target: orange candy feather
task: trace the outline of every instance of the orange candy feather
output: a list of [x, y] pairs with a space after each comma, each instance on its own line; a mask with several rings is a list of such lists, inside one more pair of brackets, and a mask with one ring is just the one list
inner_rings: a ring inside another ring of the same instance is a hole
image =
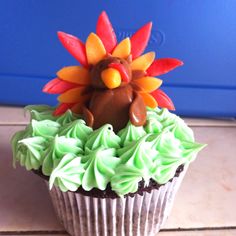
[[95, 33], [91, 33], [88, 37], [85, 45], [86, 49], [87, 59], [89, 64], [95, 65], [96, 64], [106, 56], [106, 50], [101, 40]]
[[70, 83], [75, 83], [81, 85], [88, 85], [92, 82], [91, 81], [90, 75], [88, 70], [83, 67], [77, 66], [69, 66], [63, 68], [57, 72], [57, 76], [61, 79], [65, 81], [72, 82]]
[[158, 105], [156, 100], [155, 100], [153, 96], [147, 93], [139, 93], [142, 97], [145, 104], [147, 106], [151, 108], [154, 108], [158, 106], [156, 105]]
[[130, 54], [131, 50], [131, 46], [130, 39], [128, 38], [126, 38], [120, 42], [115, 48], [112, 54], [112, 56], [121, 58], [126, 59]]
[[134, 60], [131, 64], [131, 69], [134, 70], [141, 70], [146, 71], [153, 62], [155, 58], [155, 52], [151, 52], [147, 53], [141, 56]]
[[150, 77], [146, 76], [147, 77], [141, 77], [143, 78], [136, 79], [132, 81], [132, 84], [134, 84], [134, 89], [135, 89], [141, 92], [151, 93], [152, 92], [161, 86], [162, 82], [163, 81], [159, 79], [154, 77]]
[[62, 103], [74, 103], [81, 102], [85, 101], [90, 98], [91, 94], [89, 94], [85, 93], [88, 88], [86, 87], [78, 87], [65, 92], [58, 97], [58, 101]]

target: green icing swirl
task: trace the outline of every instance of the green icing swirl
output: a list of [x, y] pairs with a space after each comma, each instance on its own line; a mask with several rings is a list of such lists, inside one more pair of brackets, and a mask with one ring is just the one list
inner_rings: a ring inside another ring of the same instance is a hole
[[59, 187], [62, 191], [74, 191], [81, 186], [87, 191], [93, 188], [98, 188], [103, 191], [110, 181], [112, 189], [120, 196], [130, 193], [134, 193], [138, 190], [139, 182], [143, 179], [147, 185], [150, 179], [154, 179], [158, 184], [165, 184], [175, 175], [177, 168], [181, 165], [187, 165], [195, 159], [197, 154], [205, 145], [194, 142], [194, 138], [192, 130], [186, 125], [182, 119], [171, 113], [166, 109], [153, 109], [147, 108], [147, 123], [142, 127], [135, 127], [129, 122], [124, 129], [115, 134], [111, 125], [107, 124], [94, 131], [89, 127], [69, 110], [61, 116], [53, 116], [54, 108], [46, 106], [29, 106], [25, 108], [31, 112], [31, 122], [24, 131], [17, 132], [12, 138], [11, 143], [13, 151], [13, 165], [17, 162], [26, 167], [27, 170], [42, 168], [43, 174], [50, 177], [50, 188], [54, 184]]
[[31, 119], [37, 120], [38, 121], [49, 120], [58, 122], [62, 126], [71, 122], [79, 118], [79, 116], [74, 114], [71, 110], [67, 110], [65, 113], [60, 116], [54, 116], [53, 113], [55, 109], [56, 108], [45, 105], [30, 105], [25, 107], [25, 110], [30, 112], [31, 116]]
[[166, 109], [160, 109], [156, 108], [154, 109], [148, 108], [147, 115], [147, 123], [144, 127], [147, 133], [159, 133], [163, 130], [168, 130], [174, 133], [175, 137], [183, 141], [194, 141], [194, 137], [193, 132], [185, 123], [182, 119], [175, 115], [171, 113]]
[[154, 134], [149, 137], [149, 140], [151, 144], [151, 149], [153, 150], [157, 150], [160, 154], [167, 155], [173, 155], [173, 154], [178, 157], [181, 157], [182, 152], [182, 148], [181, 141], [174, 136], [174, 134], [169, 131], [165, 130], [159, 134]]
[[56, 121], [63, 126], [79, 118], [79, 116], [78, 116], [73, 113], [72, 112], [71, 110], [67, 110], [65, 113], [60, 116], [57, 116]]
[[18, 142], [18, 146], [15, 156], [16, 154], [16, 160], [19, 161], [21, 166], [26, 166], [24, 167], [28, 170], [36, 169], [35, 170], [39, 169], [42, 163], [43, 157], [44, 151], [45, 153], [46, 143], [46, 139], [42, 137], [32, 137], [24, 139], [23, 139]]
[[111, 186], [112, 190], [116, 192], [119, 196], [122, 196], [129, 193], [133, 193], [137, 191], [139, 182], [142, 180], [142, 174], [143, 174], [142, 170], [139, 169], [133, 166], [126, 165], [120, 164], [116, 170], [115, 175], [112, 177], [111, 182]]
[[19, 156], [18, 152], [19, 146], [18, 141], [19, 141], [24, 138], [25, 132], [25, 130], [21, 130], [23, 131], [19, 131], [15, 133], [11, 139], [11, 144], [13, 155], [13, 165], [14, 169], [16, 166], [16, 162], [19, 161]]
[[111, 180], [111, 184], [112, 190], [116, 192], [119, 196], [129, 193], [135, 193], [138, 189], [138, 184], [143, 178], [146, 184], [148, 184], [151, 177], [150, 172], [152, 168], [154, 159], [159, 153], [155, 149], [151, 149], [151, 143], [147, 141], [150, 135], [146, 135], [137, 141], [134, 141], [118, 151], [118, 154], [121, 160], [121, 162], [115, 173], [114, 177]]
[[61, 191], [65, 192], [69, 190], [71, 191], [75, 191], [80, 187], [82, 183], [82, 179], [84, 172], [84, 167], [81, 162], [81, 157], [75, 157], [77, 156], [71, 153], [69, 153], [62, 157], [62, 158], [57, 166], [52, 172], [50, 176], [49, 183], [50, 189], [52, 189], [54, 183], [58, 187], [62, 190]]
[[152, 164], [154, 157], [156, 157], [158, 153], [155, 149], [151, 149], [150, 141], [149, 143], [147, 140], [149, 136], [150, 138], [150, 135], [145, 135], [145, 136], [141, 138], [137, 141], [135, 141], [120, 149], [117, 152], [121, 160], [121, 164], [125, 164], [131, 166], [133, 166], [147, 173], [142, 174], [144, 175], [142, 176], [146, 176], [148, 175], [148, 171]]
[[112, 148], [106, 149], [102, 147], [101, 147], [93, 151], [90, 151], [87, 156], [84, 157], [85, 167], [85, 171], [82, 182], [82, 187], [87, 191], [91, 190], [93, 188], [97, 188], [101, 190], [105, 190], [107, 185], [111, 178], [115, 174], [115, 170], [120, 161], [120, 159], [115, 156], [116, 152], [116, 150]]
[[157, 134], [161, 132], [163, 130], [163, 126], [161, 122], [157, 119], [155, 117], [152, 117], [148, 118], [148, 119], [146, 123], [145, 128], [145, 129], [147, 133], [157, 133]]
[[138, 127], [131, 124], [131, 122], [129, 121], [125, 128], [119, 131], [118, 134], [118, 135], [121, 139], [121, 145], [123, 146], [133, 141], [135, 141], [144, 136], [146, 133], [143, 127], [141, 126]]
[[156, 182], [160, 184], [164, 184], [174, 177], [177, 169], [182, 163], [183, 165], [183, 161], [179, 158], [171, 156], [161, 156], [161, 160], [156, 160], [156, 162], [154, 162], [154, 164], [150, 172], [151, 172], [151, 176]]
[[175, 176], [176, 171], [179, 166], [183, 164], [187, 164], [194, 160], [196, 156], [197, 152], [198, 152], [206, 145], [198, 144], [193, 142], [189, 142], [181, 141], [174, 136], [174, 134], [167, 130], [164, 130], [161, 134], [155, 135], [150, 136], [150, 143], [152, 144], [152, 148], [158, 151], [159, 153], [154, 160], [154, 164], [151, 169], [152, 177], [158, 184], [163, 184], [167, 182]]
[[60, 124], [56, 122], [48, 120], [46, 120], [38, 121], [33, 119], [31, 122], [31, 130], [32, 128], [31, 135], [33, 137], [37, 136], [44, 137], [46, 139], [50, 139], [54, 138], [54, 136], [58, 133], [60, 126]]
[[189, 142], [183, 141], [182, 144], [184, 148], [183, 155], [186, 159], [187, 161], [185, 162], [189, 163], [193, 162], [196, 158], [198, 153], [199, 152], [208, 145], [204, 144], [201, 144], [193, 142]]
[[79, 139], [69, 138], [68, 138], [64, 136], [56, 136], [55, 138], [50, 144], [45, 152], [44, 161], [43, 159], [42, 167], [42, 171], [44, 175], [49, 176], [53, 170], [58, 164], [63, 156], [68, 153], [76, 154], [82, 154], [83, 152], [82, 147], [82, 143]]
[[[34, 169], [38, 169], [42, 163], [42, 157], [38, 158], [37, 149], [42, 149], [38, 147], [39, 143], [43, 144], [42, 147], [44, 150], [48, 145], [47, 139], [53, 139], [58, 131], [60, 126], [58, 123], [48, 120], [39, 121], [32, 119], [31, 123], [27, 126], [25, 130], [17, 132], [12, 138], [11, 142], [13, 153], [13, 166], [15, 167], [18, 160], [22, 166], [26, 166], [26, 170]], [[29, 158], [33, 159], [30, 162]], [[42, 152], [39, 153], [42, 155]]]
[[52, 115], [54, 108], [46, 105], [30, 105], [25, 107], [25, 110], [30, 112], [31, 118], [32, 119], [39, 121], [44, 120], [50, 120], [55, 121], [56, 119], [56, 117]]
[[88, 153], [90, 149], [91, 150], [95, 150], [100, 147], [109, 148], [120, 148], [120, 137], [116, 135], [113, 131], [113, 129], [112, 125], [107, 124], [105, 125], [104, 125], [98, 129], [92, 132], [88, 137], [88, 139], [86, 143], [85, 144], [85, 152]]
[[59, 134], [61, 136], [67, 136], [65, 137], [80, 139], [83, 143], [84, 144], [87, 140], [89, 134], [93, 132], [92, 128], [88, 127], [85, 122], [84, 120], [80, 119], [73, 121], [72, 122], [65, 125], [60, 129]]

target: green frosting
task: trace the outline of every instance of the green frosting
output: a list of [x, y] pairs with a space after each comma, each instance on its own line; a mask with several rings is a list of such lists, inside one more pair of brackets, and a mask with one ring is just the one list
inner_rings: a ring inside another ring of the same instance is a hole
[[157, 150], [160, 153], [155, 157], [151, 172], [152, 177], [158, 184], [163, 184], [167, 182], [175, 176], [176, 171], [179, 166], [183, 164], [187, 164], [194, 160], [196, 156], [197, 152], [198, 152], [206, 145], [199, 144], [192, 142], [181, 141], [175, 137], [174, 133], [172, 133], [168, 130], [164, 130], [163, 132], [159, 134], [151, 135], [149, 139], [153, 149]]
[[68, 190], [72, 191], [76, 191], [81, 184], [84, 171], [84, 167], [82, 163], [81, 162], [81, 157], [75, 157], [77, 156], [71, 153], [69, 153], [62, 157], [62, 158], [57, 166], [52, 172], [50, 176], [49, 183], [50, 189], [52, 189], [53, 185], [54, 184], [60, 188], [64, 193]]
[[54, 138], [54, 136], [58, 133], [60, 126], [60, 124], [56, 122], [48, 120], [46, 120], [38, 121], [33, 119], [31, 122], [31, 136], [33, 137], [38, 136], [42, 137], [46, 139], [50, 139]]
[[146, 132], [149, 133], [157, 133], [157, 134], [161, 132], [163, 129], [164, 128], [162, 124], [159, 120], [154, 117], [149, 117], [146, 123], [145, 128]]
[[113, 175], [114, 177], [116, 167], [120, 163], [120, 159], [115, 156], [116, 152], [116, 150], [111, 148], [107, 149], [100, 147], [94, 151], [90, 151], [87, 156], [84, 157], [85, 165], [85, 171], [82, 182], [82, 187], [87, 191], [91, 190], [93, 188], [97, 188], [101, 190], [105, 190], [107, 185], [110, 180]]
[[169, 131], [165, 130], [159, 134], [154, 134], [149, 137], [149, 140], [151, 144], [151, 149], [153, 150], [157, 150], [160, 154], [169, 155], [174, 155], [181, 158], [182, 152], [182, 148], [181, 141], [174, 136], [174, 134]]
[[86, 125], [85, 121], [81, 119], [79, 119], [65, 125], [60, 129], [59, 134], [60, 136], [64, 136], [63, 135], [67, 137], [72, 138], [80, 139], [83, 143], [84, 144], [87, 140], [89, 134], [93, 132], [92, 128], [91, 128], [87, 126]]
[[48, 145], [48, 140], [53, 139], [59, 129], [60, 125], [59, 123], [48, 120], [39, 121], [32, 119], [30, 124], [26, 128], [25, 130], [17, 132], [12, 138], [11, 141], [13, 152], [13, 162], [14, 168], [17, 161], [19, 161], [21, 165], [25, 166], [27, 170], [37, 169], [41, 166], [43, 158], [43, 152], [40, 150], [45, 150]]
[[150, 135], [145, 135], [145, 136], [141, 138], [137, 141], [135, 141], [120, 149], [117, 152], [121, 160], [121, 164], [125, 164], [131, 166], [133, 166], [139, 169], [144, 171], [146, 173], [143, 173], [143, 177], [148, 175], [148, 172], [152, 165], [153, 159], [157, 156], [158, 152], [153, 148], [152, 150], [150, 142], [147, 141], [148, 137], [150, 137]]
[[54, 108], [46, 105], [30, 105], [25, 107], [25, 110], [30, 112], [31, 118], [32, 119], [40, 121], [43, 120], [50, 120], [55, 121], [56, 119], [56, 117], [52, 115]]
[[186, 159], [187, 160], [186, 163], [190, 163], [194, 161], [196, 159], [198, 152], [199, 152], [208, 145], [204, 144], [201, 144], [193, 142], [188, 142], [184, 141], [183, 143], [182, 141], [182, 144], [184, 148], [183, 155]]
[[17, 131], [19, 132], [15, 133], [11, 139], [11, 144], [13, 155], [13, 166], [16, 167], [16, 162], [20, 160], [18, 152], [19, 151], [19, 147], [18, 143], [22, 138], [23, 140], [23, 138], [25, 134], [25, 130], [21, 130], [23, 131]]
[[43, 157], [45, 151], [46, 143], [46, 139], [42, 137], [32, 137], [24, 139], [23, 139], [18, 142], [18, 148], [17, 148], [15, 160], [20, 162], [21, 167], [22, 166], [25, 166], [27, 170], [36, 169], [34, 170], [39, 169], [42, 163]]
[[111, 180], [111, 184], [112, 190], [116, 192], [119, 196], [122, 196], [129, 193], [133, 193], [137, 191], [138, 187], [138, 183], [142, 180], [143, 176], [142, 177], [143, 171], [133, 166], [131, 166], [122, 164], [117, 167], [115, 174]]
[[116, 135], [113, 131], [113, 129], [112, 125], [107, 124], [105, 125], [104, 125], [98, 129], [92, 132], [88, 137], [88, 139], [86, 143], [85, 144], [85, 151], [86, 153], [90, 151], [88, 150], [95, 150], [100, 147], [109, 148], [120, 148], [120, 137]]
[[135, 141], [144, 136], [146, 133], [143, 127], [141, 126], [138, 127], [131, 124], [131, 122], [129, 121], [125, 128], [119, 131], [118, 135], [120, 136], [121, 140], [121, 145], [123, 146], [133, 141]]
[[57, 117], [56, 121], [63, 126], [64, 125], [65, 125], [79, 118], [80, 117], [76, 115], [74, 114], [73, 114], [71, 110], [67, 110], [65, 113], [60, 116], [57, 116]]
[[25, 107], [25, 110], [30, 112], [31, 116], [31, 119], [38, 120], [36, 121], [48, 120], [55, 121], [59, 123], [60, 125], [64, 125], [79, 118], [79, 116], [74, 114], [71, 110], [67, 110], [65, 113], [60, 116], [54, 116], [53, 113], [55, 109], [56, 108], [45, 105], [30, 105]]
[[148, 184], [150, 177], [150, 171], [154, 163], [153, 162], [158, 153], [155, 149], [151, 149], [151, 143], [147, 141], [150, 135], [146, 135], [137, 141], [131, 143], [118, 151], [118, 154], [121, 160], [121, 165], [117, 169], [114, 176], [111, 181], [112, 190], [116, 192], [119, 195], [124, 195], [128, 193], [136, 192], [138, 188], [138, 184], [140, 180], [144, 179], [145, 183]]
[[145, 125], [145, 129], [147, 133], [159, 133], [163, 130], [168, 130], [174, 133], [175, 137], [181, 140], [190, 141], [194, 141], [194, 137], [193, 132], [185, 123], [181, 118], [171, 113], [166, 109], [161, 109], [157, 108], [153, 109], [147, 108], [148, 109], [147, 114], [147, 124]]
[[83, 152], [82, 147], [82, 143], [79, 139], [69, 138], [68, 138], [64, 136], [56, 136], [55, 138], [50, 144], [45, 152], [44, 159], [42, 165], [42, 171], [44, 175], [49, 176], [53, 170], [58, 164], [63, 156], [68, 153], [76, 154], [82, 154]]
[[107, 124], [95, 130], [87, 126], [84, 121], [74, 114], [69, 110], [61, 116], [53, 116], [54, 108], [46, 106], [29, 106], [25, 108], [30, 111], [31, 117], [31, 123], [27, 126], [25, 130], [17, 132], [13, 137], [11, 141], [13, 152], [13, 163], [18, 162], [29, 170], [42, 168], [43, 175], [50, 176], [49, 183], [51, 188], [54, 184], [59, 187], [62, 191], [75, 191], [80, 187], [89, 192], [92, 188], [105, 189], [110, 182], [112, 190], [120, 196], [137, 191], [141, 179], [147, 186], [151, 178], [160, 184], [164, 184], [174, 177], [177, 169], [181, 165], [187, 165], [195, 159], [198, 153], [205, 145], [199, 144], [194, 141], [194, 136], [192, 130], [186, 125], [182, 119], [171, 113], [166, 109], [153, 109], [147, 108], [147, 123], [142, 127], [136, 127], [129, 122], [124, 129], [115, 134], [111, 125]]

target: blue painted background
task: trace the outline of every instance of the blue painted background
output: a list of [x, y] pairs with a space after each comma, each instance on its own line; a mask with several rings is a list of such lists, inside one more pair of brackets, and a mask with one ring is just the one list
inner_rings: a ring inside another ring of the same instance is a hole
[[154, 24], [151, 40], [147, 51], [152, 50], [157, 51], [157, 57], [173, 57], [180, 58], [185, 62], [185, 66], [160, 77], [164, 80], [163, 90], [167, 92], [174, 102], [178, 114], [190, 116], [213, 116], [236, 117], [236, 0], [196, 0], [192, 1], [186, 0], [150, 0], [146, 1], [140, 0], [133, 1], [121, 0], [88, 0], [84, 1], [78, 0], [52, 0], [48, 1], [32, 0], [23, 1], [15, 0], [0, 0], [0, 103], [20, 105], [33, 104], [56, 104], [56, 97], [51, 95], [43, 94], [41, 90], [44, 84], [55, 76], [55, 72], [64, 66], [77, 64], [76, 60], [63, 48], [57, 38], [56, 31], [61, 30], [76, 35], [84, 41], [90, 32], [95, 30], [97, 18], [102, 10], [106, 10], [120, 39], [130, 34], [147, 22], [152, 20]]

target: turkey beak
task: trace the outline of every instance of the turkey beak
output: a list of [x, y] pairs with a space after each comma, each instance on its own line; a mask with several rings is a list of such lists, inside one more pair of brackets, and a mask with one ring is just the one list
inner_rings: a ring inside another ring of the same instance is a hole
[[119, 87], [121, 83], [121, 76], [118, 70], [114, 68], [108, 68], [104, 70], [103, 70], [101, 74], [101, 77], [103, 82], [107, 88], [112, 89]]

